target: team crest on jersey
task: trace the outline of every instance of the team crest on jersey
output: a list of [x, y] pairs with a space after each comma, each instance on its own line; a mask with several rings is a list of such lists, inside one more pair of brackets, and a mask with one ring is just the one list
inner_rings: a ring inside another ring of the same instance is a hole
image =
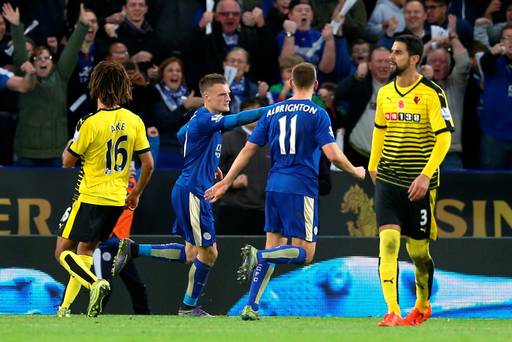
[[415, 104], [418, 105], [421, 100], [422, 99], [418, 96], [415, 96], [414, 99]]
[[210, 233], [208, 232], [204, 232], [203, 235], [204, 240], [210, 240], [212, 237]]
[[398, 109], [403, 110], [405, 109], [405, 103], [404, 99], [400, 99], [398, 102], [397, 107], [398, 105]]

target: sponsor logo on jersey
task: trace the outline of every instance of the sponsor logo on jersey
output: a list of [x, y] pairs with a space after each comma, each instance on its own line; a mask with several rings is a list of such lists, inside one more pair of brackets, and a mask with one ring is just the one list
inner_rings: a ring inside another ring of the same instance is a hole
[[211, 121], [218, 122], [223, 118], [223, 115], [222, 114], [218, 114], [216, 115], [212, 115], [211, 120]]
[[416, 122], [420, 122], [421, 120], [421, 115], [418, 113], [397, 112], [396, 112], [386, 112], [385, 115], [386, 120], [395, 121], [403, 121]]

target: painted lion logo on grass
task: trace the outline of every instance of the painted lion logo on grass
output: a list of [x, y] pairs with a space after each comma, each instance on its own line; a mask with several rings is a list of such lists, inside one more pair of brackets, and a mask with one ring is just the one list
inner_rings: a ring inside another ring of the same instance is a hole
[[342, 213], [352, 213], [358, 216], [355, 221], [347, 220], [347, 228], [350, 236], [359, 237], [370, 237], [377, 236], [376, 214], [374, 210], [373, 199], [368, 196], [360, 186], [356, 185], [352, 185], [344, 195], [340, 207]]

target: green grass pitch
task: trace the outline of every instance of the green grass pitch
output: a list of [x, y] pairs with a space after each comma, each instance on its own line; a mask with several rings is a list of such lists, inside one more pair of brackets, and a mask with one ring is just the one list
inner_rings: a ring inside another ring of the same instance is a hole
[[88, 318], [83, 315], [74, 315], [69, 318], [58, 318], [54, 316], [0, 316], [0, 341], [185, 341], [258, 341], [262, 342], [273, 341], [384, 341], [388, 342], [403, 341], [411, 342], [426, 341], [512, 341], [512, 321], [501, 319], [432, 319], [418, 327], [405, 327], [385, 328], [377, 326], [378, 318], [264, 317], [261, 321], [245, 322], [237, 317], [190, 318], [154, 315], [150, 316], [104, 315], [97, 318]]

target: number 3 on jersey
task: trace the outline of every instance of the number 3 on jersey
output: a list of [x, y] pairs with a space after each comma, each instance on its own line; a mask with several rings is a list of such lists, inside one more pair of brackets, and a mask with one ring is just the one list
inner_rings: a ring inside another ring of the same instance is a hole
[[[287, 155], [286, 150], [285, 141], [287, 133], [287, 116], [284, 116], [279, 119], [279, 139], [280, 153], [283, 155]], [[297, 119], [297, 115], [295, 115], [291, 118], [290, 123], [289, 146], [289, 154], [296, 154], [295, 146], [296, 148], [296, 133]]]
[[[122, 172], [126, 166], [128, 158], [128, 154], [126, 148], [120, 145], [128, 140], [127, 135], [122, 135], [113, 142], [111, 138], [107, 143], [106, 162], [105, 174], [112, 174], [112, 172]], [[119, 154], [121, 157], [119, 163], [117, 158]], [[112, 169], [112, 161], [114, 161], [114, 169]]]

